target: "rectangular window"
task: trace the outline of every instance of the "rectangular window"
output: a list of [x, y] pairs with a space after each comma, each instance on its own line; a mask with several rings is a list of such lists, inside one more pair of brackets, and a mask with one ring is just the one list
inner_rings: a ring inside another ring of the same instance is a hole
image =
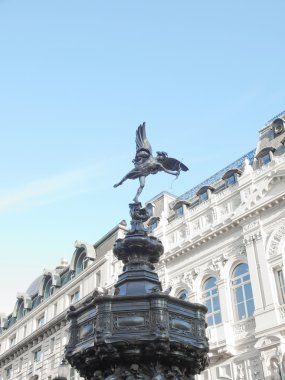
[[199, 198], [200, 202], [204, 202], [204, 201], [208, 200], [208, 192], [206, 191], [204, 192], [201, 194], [200, 194]]
[[7, 368], [6, 371], [6, 379], [12, 379], [12, 374], [13, 376], [12, 371], [12, 366], [11, 366]]
[[70, 303], [73, 304], [77, 302], [77, 300], [78, 302], [80, 298], [80, 294], [79, 290], [77, 291], [70, 296]]
[[12, 335], [14, 336], [10, 337], [9, 342], [9, 346], [11, 347], [15, 345], [16, 343], [16, 335]]
[[101, 271], [98, 271], [96, 274], [96, 287], [99, 287], [101, 284]]
[[57, 303], [53, 304], [53, 316], [54, 318], [57, 314]]
[[44, 315], [43, 315], [37, 319], [37, 326], [38, 328], [43, 326], [45, 322]]
[[26, 324], [23, 328], [23, 337], [24, 339], [27, 335], [27, 326]]
[[38, 362], [42, 361], [43, 355], [42, 350], [41, 352], [41, 348], [40, 348], [35, 351], [34, 352], [34, 362]]
[[177, 208], [176, 211], [176, 217], [178, 218], [182, 217], [184, 212], [183, 211], [183, 206], [181, 206]]
[[228, 177], [226, 181], [227, 181], [227, 185], [229, 186], [233, 186], [236, 182], [236, 178], [235, 174], [232, 174], [232, 175]]
[[268, 164], [271, 160], [270, 154], [269, 153], [265, 154], [265, 155], [261, 157], [262, 164], [264, 165]]
[[280, 304], [284, 304], [285, 302], [285, 283], [283, 270], [278, 270], [277, 273], [277, 288], [279, 296], [279, 300]]

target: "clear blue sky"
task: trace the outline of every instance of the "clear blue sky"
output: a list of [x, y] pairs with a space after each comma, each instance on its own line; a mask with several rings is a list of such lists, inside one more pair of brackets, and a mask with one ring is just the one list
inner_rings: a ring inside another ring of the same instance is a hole
[[17, 291], [25, 291], [31, 281], [46, 268], [53, 268], [61, 257], [71, 258], [76, 238], [93, 243], [122, 219], [128, 219], [128, 204], [133, 197], [138, 184], [131, 180], [115, 190], [112, 186], [133, 166], [131, 162], [135, 153], [135, 128], [144, 120], [147, 124], [147, 133], [154, 150], [163, 150], [189, 165], [190, 170], [173, 183], [173, 178], [163, 173], [147, 178], [146, 188], [140, 199], [144, 202], [164, 190], [180, 195], [198, 183], [256, 146], [258, 131], [268, 119], [285, 109], [284, 94], [285, 85], [284, 66], [284, 24], [285, 2], [276, 0], [231, 1], [147, 0], [142, 1], [52, 0], [0, 0], [0, 97], [1, 155], [0, 224], [1, 246], [0, 289], [0, 311], [11, 312], [15, 302]]

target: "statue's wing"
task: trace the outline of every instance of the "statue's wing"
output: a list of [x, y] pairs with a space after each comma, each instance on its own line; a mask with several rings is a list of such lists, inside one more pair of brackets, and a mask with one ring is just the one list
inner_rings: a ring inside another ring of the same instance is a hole
[[178, 160], [170, 157], [166, 157], [162, 162], [162, 164], [166, 169], [174, 171], [187, 171], [189, 170], [188, 167]]
[[152, 148], [146, 136], [145, 127], [145, 121], [143, 124], [139, 125], [139, 126], [136, 132], [136, 150], [137, 152], [142, 149], [149, 151], [150, 154], [152, 154]]

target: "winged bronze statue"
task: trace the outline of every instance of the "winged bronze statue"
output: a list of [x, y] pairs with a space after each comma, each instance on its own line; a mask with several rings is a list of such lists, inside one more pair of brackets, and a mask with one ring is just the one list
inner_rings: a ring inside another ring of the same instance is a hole
[[145, 178], [150, 174], [156, 174], [160, 171], [163, 171], [174, 176], [178, 177], [181, 171], [188, 171], [188, 167], [178, 160], [173, 158], [168, 157], [167, 153], [162, 151], [158, 151], [155, 158], [152, 153], [152, 148], [146, 136], [145, 127], [145, 122], [137, 127], [136, 136], [136, 155], [133, 161], [135, 167], [123, 177], [121, 181], [114, 185], [115, 188], [121, 185], [128, 179], [135, 179], [139, 178], [140, 185], [137, 191], [135, 198], [133, 199], [135, 203], [139, 203], [138, 198], [142, 191], [145, 185]]

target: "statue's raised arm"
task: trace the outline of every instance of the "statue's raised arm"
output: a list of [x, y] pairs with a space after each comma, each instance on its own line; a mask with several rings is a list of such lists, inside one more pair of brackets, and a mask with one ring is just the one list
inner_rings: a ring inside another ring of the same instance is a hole
[[145, 178], [150, 174], [155, 174], [161, 171], [177, 176], [179, 176], [181, 170], [186, 171], [188, 170], [187, 166], [177, 160], [173, 158], [168, 157], [167, 153], [162, 151], [157, 152], [157, 156], [153, 158], [152, 152], [152, 148], [146, 136], [145, 127], [145, 122], [137, 127], [136, 136], [136, 155], [133, 161], [135, 168], [133, 169], [124, 176], [121, 181], [114, 185], [114, 187], [120, 186], [125, 180], [130, 179], [139, 179], [140, 185], [137, 191], [135, 198], [133, 199], [135, 203], [139, 203], [138, 198], [142, 191], [144, 187], [145, 183]]

